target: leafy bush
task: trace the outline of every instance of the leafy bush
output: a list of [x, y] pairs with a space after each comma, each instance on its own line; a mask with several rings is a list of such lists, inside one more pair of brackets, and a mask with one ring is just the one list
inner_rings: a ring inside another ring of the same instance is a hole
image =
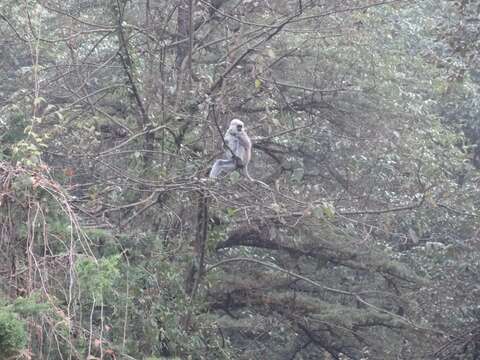
[[26, 345], [27, 336], [25, 328], [25, 323], [17, 318], [17, 316], [12, 312], [4, 308], [0, 308], [0, 358], [4, 358], [4, 356], [8, 356], [12, 355], [16, 351], [21, 349]]

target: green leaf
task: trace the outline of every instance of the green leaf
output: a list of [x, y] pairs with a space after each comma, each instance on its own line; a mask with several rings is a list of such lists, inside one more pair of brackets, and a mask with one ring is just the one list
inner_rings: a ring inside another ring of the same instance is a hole
[[334, 207], [331, 203], [325, 202], [322, 205], [323, 212], [326, 218], [331, 219], [335, 217], [335, 211]]
[[34, 105], [36, 106], [42, 103], [42, 102], [46, 103], [46, 100], [42, 97], [38, 96], [40, 97], [36, 97], [34, 100]]

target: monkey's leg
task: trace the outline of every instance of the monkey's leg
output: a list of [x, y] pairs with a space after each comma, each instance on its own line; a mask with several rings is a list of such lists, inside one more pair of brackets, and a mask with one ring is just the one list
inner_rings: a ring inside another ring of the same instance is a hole
[[220, 159], [215, 162], [213, 166], [209, 175], [210, 178], [215, 178], [219, 175], [220, 175], [222, 171], [231, 171], [235, 169], [236, 168], [236, 164], [234, 160], [233, 159], [227, 160]]

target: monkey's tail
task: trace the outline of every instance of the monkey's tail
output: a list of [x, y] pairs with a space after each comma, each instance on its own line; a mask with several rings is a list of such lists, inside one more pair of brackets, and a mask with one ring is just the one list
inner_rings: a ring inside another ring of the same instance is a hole
[[267, 188], [270, 189], [270, 187], [265, 183], [259, 180], [252, 178], [249, 173], [247, 167], [244, 167], [243, 170], [245, 177], [249, 180], [253, 182], [258, 183]]

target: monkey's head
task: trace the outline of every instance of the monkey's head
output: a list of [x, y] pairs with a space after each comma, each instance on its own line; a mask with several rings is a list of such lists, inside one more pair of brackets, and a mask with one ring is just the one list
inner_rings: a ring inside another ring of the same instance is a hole
[[244, 129], [244, 124], [241, 120], [237, 119], [233, 119], [230, 124], [229, 131], [232, 133], [239, 133], [243, 131]]

